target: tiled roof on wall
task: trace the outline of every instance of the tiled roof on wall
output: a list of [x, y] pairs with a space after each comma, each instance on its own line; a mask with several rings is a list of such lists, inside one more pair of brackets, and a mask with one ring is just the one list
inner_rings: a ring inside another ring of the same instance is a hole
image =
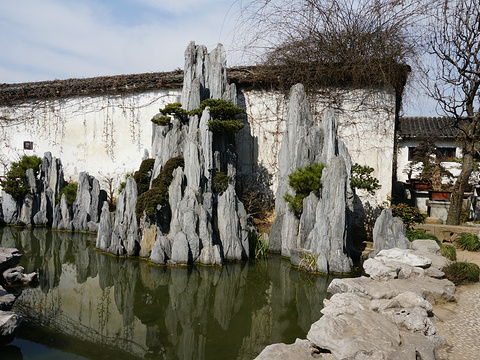
[[452, 126], [452, 121], [446, 117], [399, 117], [399, 123], [398, 136], [404, 138], [425, 138], [431, 136], [441, 138], [454, 138], [458, 136], [458, 130]]

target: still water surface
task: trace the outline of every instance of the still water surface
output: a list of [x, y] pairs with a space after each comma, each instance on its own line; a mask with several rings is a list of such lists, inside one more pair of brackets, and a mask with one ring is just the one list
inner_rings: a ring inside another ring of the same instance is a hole
[[28, 272], [39, 271], [39, 282], [21, 293], [13, 309], [26, 318], [13, 342], [1, 351], [7, 358], [22, 359], [254, 359], [266, 345], [278, 342], [293, 343], [297, 337], [304, 338], [312, 323], [319, 319], [327, 287], [332, 278], [307, 274], [291, 267], [289, 261], [276, 256], [270, 256], [267, 261], [251, 261], [240, 263], [229, 263], [221, 268], [204, 266], [172, 267], [155, 266], [144, 260], [119, 258], [101, 253], [94, 249], [94, 235], [51, 231], [43, 228], [21, 229], [7, 227], [0, 229], [0, 247], [17, 247], [23, 255], [21, 264]]

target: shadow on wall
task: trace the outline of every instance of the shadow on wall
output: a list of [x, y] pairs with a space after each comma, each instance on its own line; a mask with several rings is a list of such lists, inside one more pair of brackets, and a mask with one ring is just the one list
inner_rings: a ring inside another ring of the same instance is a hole
[[354, 223], [353, 242], [354, 247], [358, 250], [363, 250], [365, 240], [366, 241], [372, 241], [373, 237], [373, 230], [376, 220], [384, 208], [380, 205], [371, 202], [367, 200], [362, 200], [355, 192], [354, 199]]
[[273, 176], [265, 166], [259, 162], [259, 142], [257, 137], [252, 135], [251, 127], [246, 118], [247, 106], [244, 93], [238, 90], [237, 96], [238, 106], [245, 109], [244, 118], [245, 125], [243, 129], [236, 134], [236, 151], [238, 155], [238, 174], [237, 178], [236, 191], [247, 212], [254, 217], [262, 219], [273, 211], [274, 204], [274, 193], [272, 189], [273, 180]]

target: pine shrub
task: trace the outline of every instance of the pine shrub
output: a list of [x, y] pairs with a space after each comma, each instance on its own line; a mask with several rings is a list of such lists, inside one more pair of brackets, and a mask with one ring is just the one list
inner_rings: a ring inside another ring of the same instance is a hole
[[4, 179], [0, 181], [0, 185], [1, 185], [4, 191], [12, 196], [17, 200], [23, 200], [26, 195], [30, 190], [30, 188], [26, 174], [27, 169], [33, 169], [35, 177], [38, 175], [40, 164], [42, 163], [42, 159], [34, 155], [30, 156], [24, 155], [19, 162], [13, 162], [10, 169], [7, 173]]
[[289, 175], [288, 185], [295, 191], [295, 196], [287, 193], [284, 197], [284, 200], [288, 203], [291, 210], [295, 213], [297, 217], [300, 217], [303, 207], [303, 201], [312, 191], [315, 195], [319, 196], [321, 184], [321, 180], [323, 169], [325, 168], [325, 164], [321, 163], [315, 163], [302, 168], [297, 168], [297, 170]]
[[173, 179], [173, 171], [179, 167], [184, 167], [184, 161], [183, 157], [176, 157], [168, 160], [158, 176], [152, 182], [151, 188], [143, 193], [137, 198], [136, 211], [137, 217], [142, 217], [144, 210], [148, 217], [154, 217], [156, 214], [158, 205], [164, 206], [168, 206], [168, 193], [169, 187]]

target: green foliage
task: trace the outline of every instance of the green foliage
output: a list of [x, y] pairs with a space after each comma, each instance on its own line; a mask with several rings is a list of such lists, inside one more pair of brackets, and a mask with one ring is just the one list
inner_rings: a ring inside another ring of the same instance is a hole
[[457, 257], [456, 253], [456, 249], [452, 245], [444, 244], [446, 245], [443, 244], [440, 246], [442, 255], [443, 256], [452, 261], [455, 261]]
[[209, 111], [212, 118], [220, 120], [227, 120], [235, 118], [235, 116], [240, 114], [245, 111], [241, 108], [226, 100], [218, 99], [207, 99], [202, 101], [198, 109], [191, 110], [188, 114], [191, 115], [196, 115], [200, 116], [205, 108], [209, 106]]
[[462, 233], [460, 237], [456, 242], [458, 247], [463, 250], [472, 251], [479, 251], [480, 249], [480, 241], [478, 236], [474, 234], [464, 233]]
[[256, 258], [254, 259], [266, 258], [269, 246], [269, 240], [268, 236], [262, 235], [257, 231], [250, 231], [248, 236], [249, 242], [250, 256]]
[[163, 114], [164, 115], [171, 115], [182, 116], [187, 114], [187, 111], [182, 108], [181, 107], [181, 103], [168, 103], [163, 109], [159, 109], [159, 112]]
[[473, 263], [463, 262], [457, 262], [441, 269], [445, 274], [446, 278], [453, 282], [456, 286], [464, 283], [478, 282], [480, 275], [480, 269], [478, 265]]
[[22, 200], [25, 196], [30, 190], [26, 174], [26, 169], [34, 169], [35, 176], [38, 176], [39, 167], [43, 160], [35, 155], [31, 156], [24, 155], [19, 162], [13, 162], [10, 169], [7, 173], [4, 179], [0, 181], [0, 184], [5, 192], [9, 194], [18, 200]]
[[158, 116], [160, 117], [155, 117], [151, 119], [152, 122], [157, 125], [162, 126], [166, 126], [171, 124], [171, 118], [168, 116]]
[[284, 200], [288, 203], [291, 210], [295, 213], [298, 218], [301, 215], [303, 206], [303, 199], [307, 197], [312, 192], [318, 196], [320, 191], [322, 172], [326, 165], [322, 163], [310, 164], [304, 168], [297, 168], [297, 170], [289, 175], [289, 185], [295, 192], [295, 197], [288, 193], [284, 196]]
[[213, 170], [214, 175], [213, 176], [213, 183], [214, 191], [220, 195], [228, 188], [230, 177], [223, 172], [217, 170], [219, 169], [215, 168]]
[[119, 185], [118, 193], [120, 194], [122, 191], [126, 186], [126, 181], [128, 178], [129, 177], [133, 177], [134, 173], [132, 172], [130, 173], [125, 174], [124, 179], [124, 181], [121, 181]]
[[319, 255], [319, 254], [316, 255], [312, 253], [302, 253], [302, 259], [301, 259], [299, 264], [299, 268], [304, 270], [308, 272], [316, 272], [317, 268], [317, 262]]
[[217, 119], [208, 121], [207, 125], [209, 129], [209, 130], [218, 132], [235, 133], [242, 129], [243, 128], [245, 124], [240, 121], [236, 120], [215, 120]]
[[151, 121], [156, 124], [162, 126], [170, 125], [171, 121], [171, 116], [174, 116], [182, 120], [184, 119], [186, 114], [188, 114], [186, 110], [182, 109], [180, 103], [171, 103], [166, 105], [163, 109], [159, 109], [159, 112], [165, 116], [160, 116], [152, 118]]
[[435, 240], [440, 246], [440, 242], [436, 236], [431, 234], [428, 234], [424, 232], [414, 231], [407, 229], [405, 233], [405, 235], [409, 241], [413, 241], [419, 239], [426, 239]]
[[60, 203], [62, 195], [64, 194], [66, 195], [67, 203], [68, 207], [71, 207], [76, 198], [78, 186], [78, 182], [70, 182], [60, 191], [56, 198], [56, 204]]
[[379, 183], [378, 179], [377, 179], [371, 175], [374, 169], [368, 166], [362, 166], [356, 163], [352, 167], [352, 176], [350, 181], [350, 185], [352, 188], [363, 189], [367, 191], [374, 196], [376, 190], [380, 189], [382, 187]]
[[139, 193], [141, 194], [145, 192], [149, 189], [150, 182], [155, 161], [155, 160], [150, 158], [143, 160], [138, 171], [137, 171], [132, 175], [139, 189]]
[[235, 133], [242, 129], [245, 125], [240, 121], [235, 119], [236, 116], [244, 112], [245, 111], [241, 108], [228, 101], [220, 99], [206, 99], [201, 103], [199, 108], [188, 112], [189, 115], [196, 115], [200, 116], [205, 108], [209, 106], [209, 111], [212, 119], [207, 123], [209, 130], [218, 132]]
[[412, 224], [419, 223], [424, 223], [424, 216], [420, 212], [418, 208], [410, 206], [404, 203], [400, 203], [395, 205], [391, 205], [391, 209], [393, 217], [398, 217], [402, 219], [407, 228], [410, 228]]
[[137, 198], [136, 211], [137, 217], [142, 217], [144, 210], [148, 217], [153, 217], [157, 214], [157, 205], [168, 206], [168, 190], [173, 178], [173, 171], [179, 167], [184, 167], [184, 159], [181, 157], [176, 157], [168, 160], [158, 176], [152, 182], [152, 187], [143, 193]]

